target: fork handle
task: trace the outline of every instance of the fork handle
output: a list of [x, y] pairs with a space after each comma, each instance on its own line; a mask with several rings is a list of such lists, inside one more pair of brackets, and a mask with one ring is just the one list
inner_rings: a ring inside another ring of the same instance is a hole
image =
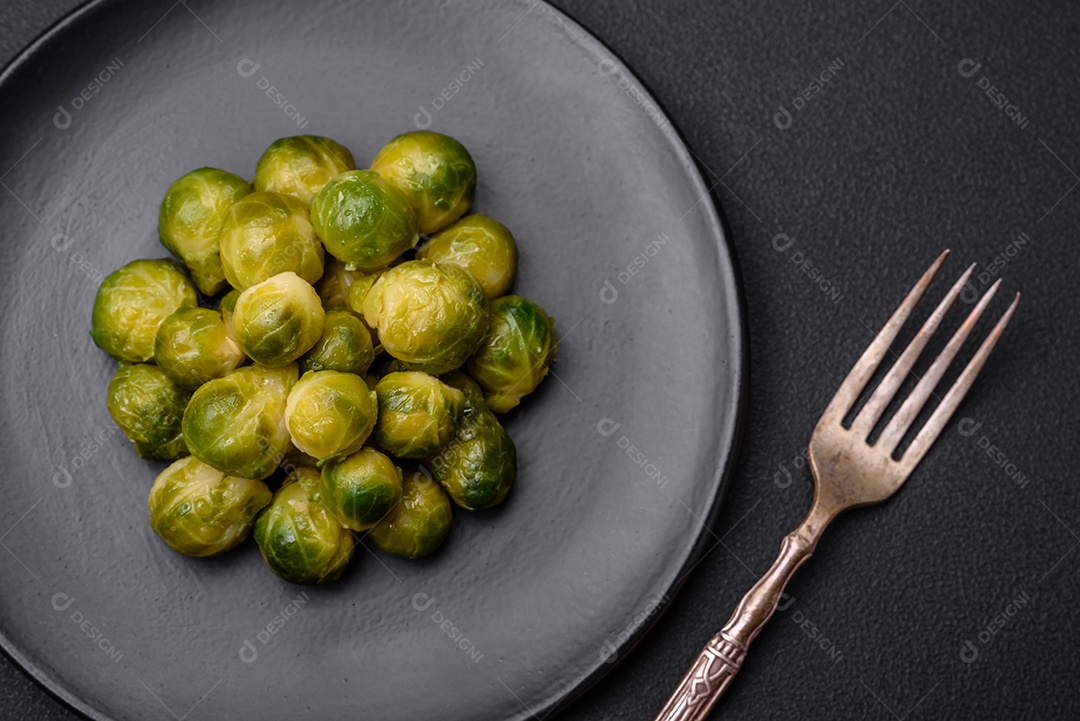
[[816, 505], [798, 529], [784, 537], [777, 560], [743, 598], [724, 628], [713, 637], [699, 654], [654, 721], [703, 721], [726, 690], [740, 669], [750, 644], [774, 613], [788, 581], [800, 565], [811, 556], [821, 534], [831, 518], [819, 511]]

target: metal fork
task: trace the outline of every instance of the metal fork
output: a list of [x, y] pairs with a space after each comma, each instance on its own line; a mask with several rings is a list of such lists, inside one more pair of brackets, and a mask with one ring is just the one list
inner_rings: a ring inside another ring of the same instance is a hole
[[961, 293], [975, 266], [969, 267], [938, 305], [857, 414], [850, 427], [845, 428], [842, 421], [851, 410], [949, 252], [945, 250], [927, 270], [850, 371], [816, 425], [809, 444], [809, 464], [815, 483], [815, 494], [811, 509], [798, 528], [783, 539], [777, 560], [744, 597], [723, 629], [708, 641], [654, 721], [703, 721], [740, 669], [749, 646], [775, 610], [786, 584], [798, 567], [811, 556], [826, 527], [842, 510], [884, 502], [900, 488], [937, 438], [978, 375], [1018, 305], [1019, 293], [899, 459], [892, 458], [896, 449], [997, 290], [1000, 279], [983, 296], [873, 443], [868, 438], [957, 296]]

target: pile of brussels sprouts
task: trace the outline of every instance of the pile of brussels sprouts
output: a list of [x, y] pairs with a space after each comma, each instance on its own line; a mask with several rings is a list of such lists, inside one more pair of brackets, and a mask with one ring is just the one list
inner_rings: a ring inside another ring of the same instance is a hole
[[351, 151], [327, 137], [303, 136], [279, 139], [259, 158], [252, 183], [223, 170], [201, 167], [171, 184], [159, 209], [160, 242], [178, 259], [135, 260], [104, 278], [94, 302], [91, 336], [120, 365], [108, 387], [108, 411], [142, 458], [173, 461], [155, 480], [149, 496], [150, 526], [172, 549], [191, 556], [215, 556], [238, 546], [250, 531], [273, 572], [293, 583], [321, 583], [339, 578], [354, 553], [354, 532], [364, 532], [382, 551], [415, 559], [433, 552], [449, 533], [453, 504], [473, 511], [504, 501], [516, 477], [516, 447], [496, 416], [514, 409], [545, 377], [557, 351], [553, 322], [536, 303], [508, 292], [516, 274], [517, 248], [509, 229], [486, 215], [468, 214], [476, 188], [476, 166], [466, 149], [453, 138], [431, 132], [411, 132], [392, 139], [365, 170], [358, 170]]

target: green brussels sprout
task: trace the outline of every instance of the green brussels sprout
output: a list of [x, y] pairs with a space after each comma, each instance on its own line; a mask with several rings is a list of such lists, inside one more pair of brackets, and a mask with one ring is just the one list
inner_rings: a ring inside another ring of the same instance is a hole
[[327, 583], [338, 579], [352, 558], [355, 545], [351, 532], [342, 526], [325, 506], [310, 496], [307, 481], [298, 479], [297, 475], [306, 469], [300, 469], [275, 493], [270, 505], [256, 518], [254, 537], [264, 559], [275, 574], [292, 583], [303, 584]]
[[440, 230], [460, 218], [471, 206], [475, 194], [477, 177], [474, 161], [464, 146], [453, 138], [430, 131], [416, 131], [397, 136], [381, 149], [372, 162], [371, 169], [404, 192], [417, 215], [421, 233], [430, 234]]
[[414, 247], [419, 239], [416, 215], [402, 192], [376, 174], [369, 171], [349, 171], [329, 182], [312, 201], [311, 220], [328, 253], [346, 264], [346, 269], [371, 272], [385, 267], [405, 251]]
[[242, 477], [261, 480], [272, 474], [290, 448], [290, 437], [285, 421], [285, 409], [289, 392], [297, 381], [298, 371], [296, 365], [280, 368], [242, 367], [223, 377], [209, 381], [196, 390], [183, 415], [182, 427], [185, 440], [192, 455], [223, 472]]
[[167, 190], [159, 210], [158, 232], [162, 244], [190, 269], [196, 286], [206, 295], [214, 295], [225, 286], [225, 277], [221, 262], [219, 240], [223, 221], [230, 207], [252, 191], [251, 185], [239, 176], [214, 168], [205, 167], [190, 172], [173, 182]]
[[421, 469], [413, 469], [404, 474], [401, 500], [390, 513], [370, 530], [369, 536], [379, 548], [385, 552], [413, 559], [429, 555], [437, 549], [448, 535], [452, 518], [451, 502], [443, 489]]
[[314, 470], [317, 478], [318, 459], [315, 458], [299, 450], [290, 441], [290, 447], [283, 457], [280, 467], [286, 472], [286, 475], [290, 475], [302, 468]]
[[465, 407], [460, 419], [457, 434], [441, 451], [425, 460], [425, 466], [457, 505], [470, 510], [476, 510], [497, 505], [505, 499], [516, 477], [516, 449], [512, 440], [493, 413], [484, 403], [479, 389], [473, 381], [462, 373], [457, 373], [445, 380], [463, 392], [465, 397]]
[[255, 361], [269, 367], [280, 367], [294, 362], [315, 345], [321, 337], [325, 320], [325, 315], [318, 296], [311, 285], [292, 272], [284, 272], [244, 290], [237, 299], [232, 317], [233, 331], [241, 350]]
[[510, 231], [499, 222], [480, 214], [470, 214], [435, 234], [423, 245], [417, 249], [417, 258], [428, 259], [438, 263], [458, 266], [469, 272], [479, 283], [490, 300], [503, 295], [510, 289], [516, 273], [518, 256], [516, 243]]
[[157, 366], [145, 364], [129, 364], [122, 362], [108, 385], [107, 407], [114, 422], [134, 444], [136, 453], [141, 459], [172, 460], [188, 455], [182, 431], [182, 419], [191, 394], [176, 384]]
[[292, 196], [263, 192], [253, 192], [230, 206], [222, 225], [220, 240], [220, 255], [224, 273], [230, 285], [241, 291], [286, 271], [291, 271], [310, 283], [318, 282], [324, 271], [324, 251], [311, 223], [307, 206]]
[[97, 346], [118, 360], [139, 363], [153, 360], [155, 335], [162, 321], [180, 308], [197, 306], [197, 297], [195, 288], [183, 272], [179, 264], [172, 260], [136, 260], [115, 271], [105, 278], [98, 289], [93, 307], [91, 336]]
[[332, 310], [326, 312], [322, 335], [313, 347], [305, 353], [300, 360], [300, 372], [330, 370], [364, 376], [374, 359], [373, 345], [370, 332], [356, 316], [346, 310]]
[[378, 272], [357, 277], [350, 286], [347, 299], [347, 305], [349, 310], [362, 316], [363, 301], [382, 273]]
[[447, 444], [455, 436], [459, 417], [464, 407], [464, 396], [460, 391], [427, 374], [419, 372], [391, 372], [378, 381], [375, 389], [378, 400], [379, 413], [375, 431], [375, 438], [381, 448], [400, 458], [421, 458], [431, 455]]
[[272, 494], [262, 481], [229, 476], [191, 456], [173, 463], [160, 473], [155, 480], [149, 495], [150, 525], [157, 535], [176, 551], [189, 556], [206, 557], [224, 553], [239, 545], [247, 536], [257, 513], [271, 501]]
[[557, 344], [553, 321], [537, 304], [523, 297], [511, 295], [499, 298], [491, 303], [491, 322], [486, 336], [476, 353], [468, 362], [468, 371], [483, 389], [486, 403], [494, 412], [505, 413], [517, 406], [522, 398], [534, 390], [547, 374], [556, 354]]
[[409, 364], [410, 369], [437, 375], [459, 368], [479, 346], [488, 327], [487, 299], [478, 283], [465, 271], [453, 265], [439, 265], [427, 259], [402, 263], [381, 275], [363, 300], [363, 311], [366, 323], [377, 330], [380, 343], [390, 355]]
[[232, 317], [235, 310], [235, 305], [240, 294], [240, 290], [232, 289], [222, 297], [218, 304], [218, 308], [226, 327], [227, 332], [231, 338], [235, 339], [234, 327]]
[[285, 412], [286, 422], [293, 444], [300, 450], [318, 460], [320, 466], [330, 461], [340, 459], [359, 450], [373, 430], [378, 412], [376, 395], [360, 376], [331, 370], [306, 372], [290, 391]]
[[354, 159], [349, 150], [331, 139], [318, 136], [304, 135], [279, 139], [270, 145], [258, 161], [255, 172], [254, 185], [256, 191], [271, 192], [293, 196], [306, 204], [333, 178], [356, 167]]
[[325, 265], [324, 274], [314, 286], [326, 310], [349, 310], [348, 300], [350, 288], [356, 280], [366, 276], [361, 272], [347, 270], [344, 263], [328, 254], [325, 259]]
[[402, 498], [402, 473], [388, 456], [371, 448], [364, 448], [342, 460], [328, 463], [322, 467], [319, 499], [329, 509], [342, 525], [357, 531], [369, 529], [386, 516]]
[[182, 308], [166, 318], [158, 328], [155, 341], [155, 361], [173, 382], [188, 390], [194, 390], [207, 381], [224, 376], [242, 363], [246, 358], [234, 339], [229, 335], [227, 327], [220, 312], [203, 308]]

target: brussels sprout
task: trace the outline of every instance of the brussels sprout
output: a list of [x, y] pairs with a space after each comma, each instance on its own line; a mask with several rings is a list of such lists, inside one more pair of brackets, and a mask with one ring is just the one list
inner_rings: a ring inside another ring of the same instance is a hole
[[257, 513], [271, 501], [271, 493], [262, 481], [230, 476], [194, 458], [190, 457], [174, 462], [157, 476], [149, 495], [150, 524], [156, 534], [175, 550], [189, 556], [204, 557], [217, 555], [233, 549], [246, 538]]
[[221, 378], [208, 381], [195, 392], [183, 415], [183, 434], [192, 455], [225, 473], [260, 480], [272, 474], [290, 448], [290, 437], [285, 422], [285, 408], [289, 392], [297, 380], [298, 369], [293, 365], [275, 369], [254, 366], [242, 367]]
[[348, 308], [354, 312], [362, 315], [363, 301], [382, 273], [378, 272], [357, 277], [350, 286], [347, 300]]
[[429, 260], [417, 260], [402, 263], [381, 275], [363, 300], [363, 312], [367, 324], [377, 330], [381, 345], [392, 356], [409, 364], [410, 368], [434, 374], [441, 374], [459, 367], [479, 346], [488, 327], [487, 299], [478, 283], [465, 271], [453, 265], [439, 265]]
[[218, 305], [219, 311], [226, 326], [227, 333], [235, 340], [235, 335], [232, 317], [235, 310], [235, 305], [240, 294], [240, 290], [232, 289], [222, 297]]
[[290, 448], [285, 454], [280, 465], [287, 475], [291, 475], [300, 469], [304, 468], [315, 471], [315, 476], [318, 477], [318, 459], [315, 458], [299, 450], [290, 441]]
[[283, 272], [291, 271], [310, 283], [318, 281], [324, 271], [324, 251], [311, 224], [307, 207], [300, 201], [290, 196], [264, 192], [253, 192], [231, 206], [222, 224], [220, 240], [220, 255], [224, 273], [230, 285], [241, 291]]
[[514, 443], [491, 410], [484, 404], [480, 391], [474, 381], [460, 372], [445, 380], [465, 394], [465, 405], [456, 435], [443, 450], [425, 460], [425, 465], [456, 504], [470, 511], [495, 506], [504, 500], [516, 477], [516, 449]]
[[453, 138], [430, 131], [418, 131], [397, 136], [381, 149], [372, 162], [371, 169], [404, 192], [417, 215], [421, 232], [427, 234], [434, 233], [460, 218], [472, 204], [476, 187], [476, 168], [472, 158], [463, 145]]
[[325, 258], [325, 267], [323, 276], [314, 286], [326, 310], [349, 310], [348, 300], [350, 287], [358, 279], [364, 278], [365, 274], [358, 271], [347, 270], [344, 263], [330, 255]]
[[326, 313], [322, 335], [313, 347], [302, 356], [300, 363], [301, 372], [331, 370], [364, 376], [374, 359], [373, 345], [370, 333], [361, 321], [352, 313], [342, 310], [332, 310]]
[[279, 139], [269, 146], [257, 163], [254, 181], [255, 190], [290, 195], [309, 205], [312, 197], [320, 191], [328, 181], [344, 172], [355, 169], [355, 162], [350, 151], [331, 139], [318, 136], [304, 135]]
[[490, 300], [505, 294], [512, 284], [516, 273], [518, 255], [516, 243], [510, 231], [499, 222], [480, 214], [471, 214], [433, 235], [425, 244], [417, 249], [417, 258], [426, 258], [438, 263], [458, 266], [469, 272], [479, 283]]
[[275, 494], [271, 503], [259, 516], [255, 524], [254, 537], [263, 557], [274, 573], [289, 582], [301, 584], [325, 583], [339, 578], [353, 556], [354, 542], [352, 534], [337, 521], [327, 508], [310, 496], [305, 482], [301, 482], [294, 473]]
[[224, 219], [231, 205], [251, 192], [251, 185], [240, 177], [222, 170], [206, 167], [189, 172], [171, 184], [164, 197], [159, 212], [158, 230], [161, 243], [190, 269], [196, 286], [206, 295], [214, 295], [225, 286], [225, 277], [220, 257], [219, 237]]
[[385, 552], [413, 559], [428, 555], [436, 550], [448, 535], [452, 518], [451, 502], [442, 488], [420, 469], [413, 469], [404, 474], [401, 501], [390, 514], [370, 530], [369, 536], [379, 548]]
[[292, 272], [285, 272], [248, 288], [237, 298], [232, 318], [233, 332], [242, 351], [257, 362], [270, 367], [279, 367], [293, 363], [317, 343], [323, 331], [325, 315], [318, 296], [311, 285]]
[[224, 376], [242, 363], [245, 357], [234, 339], [230, 337], [225, 323], [220, 312], [203, 308], [182, 308], [165, 319], [159, 327], [155, 342], [155, 361], [173, 382], [187, 390], [194, 390], [207, 381]]
[[374, 428], [378, 410], [376, 395], [358, 375], [330, 370], [306, 372], [290, 391], [285, 411], [286, 423], [294, 445], [303, 452], [318, 459], [320, 466], [331, 460], [338, 460], [359, 450]]
[[138, 456], [145, 459], [173, 460], [189, 454], [182, 433], [181, 421], [191, 394], [177, 385], [158, 367], [153, 365], [122, 363], [108, 385], [107, 407], [114, 422], [133, 443]]
[[153, 360], [155, 335], [161, 322], [179, 308], [197, 306], [197, 296], [194, 287], [174, 260], [136, 260], [120, 268], [105, 278], [98, 289], [93, 307], [91, 336], [97, 345], [116, 359], [131, 362], [145, 362]]
[[371, 272], [387, 266], [401, 254], [415, 246], [419, 238], [416, 215], [402, 192], [370, 171], [350, 171], [329, 182], [312, 201], [311, 216], [312, 222], [328, 253], [346, 264], [346, 269]]
[[380, 447], [395, 456], [402, 458], [420, 458], [431, 455], [447, 444], [454, 436], [465, 399], [460, 391], [427, 374], [419, 372], [392, 372], [383, 377], [376, 385], [379, 413], [374, 435]]
[[385, 517], [402, 498], [402, 473], [386, 455], [370, 448], [364, 448], [341, 461], [328, 463], [322, 467], [320, 491], [320, 498], [342, 525], [357, 531], [367, 530]]
[[517, 406], [522, 398], [534, 390], [547, 374], [556, 354], [557, 344], [553, 321], [537, 304], [523, 297], [511, 295], [497, 299], [491, 303], [491, 322], [486, 336], [478, 351], [468, 362], [468, 370], [483, 389], [486, 403], [494, 412], [505, 413]]

